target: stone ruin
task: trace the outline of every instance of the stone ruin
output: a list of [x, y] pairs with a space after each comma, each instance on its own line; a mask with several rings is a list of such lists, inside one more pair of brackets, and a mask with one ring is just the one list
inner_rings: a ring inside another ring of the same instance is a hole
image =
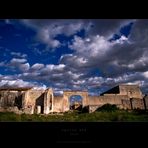
[[0, 91], [0, 110], [1, 112], [6, 111], [11, 111], [19, 114], [23, 113], [30, 114], [43, 114], [58, 113], [62, 113], [70, 110], [70, 97], [73, 95], [80, 95], [82, 98], [82, 108], [88, 107], [90, 113], [95, 111], [95, 110], [103, 105], [108, 103], [110, 104], [114, 104], [118, 107], [122, 109], [130, 109], [128, 110], [137, 109], [148, 109], [148, 97], [147, 95], [143, 95], [138, 85], [119, 85], [103, 93], [98, 96], [89, 96], [87, 91], [65, 91], [63, 92], [63, 96], [54, 96], [53, 93], [54, 95], [52, 88], [49, 88], [45, 90], [36, 90], [32, 88], [1, 88]]

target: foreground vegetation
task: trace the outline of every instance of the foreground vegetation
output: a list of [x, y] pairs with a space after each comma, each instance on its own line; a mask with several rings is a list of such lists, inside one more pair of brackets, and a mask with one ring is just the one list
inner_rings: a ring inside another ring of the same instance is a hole
[[105, 111], [99, 111], [91, 113], [81, 113], [77, 112], [65, 113], [62, 115], [52, 114], [54, 115], [39, 115], [35, 114], [31, 115], [23, 114], [19, 115], [11, 112], [0, 112], [0, 120], [1, 122], [5, 121], [23, 122], [60, 122], [102, 122], [119, 121], [148, 121], [148, 112], [142, 111], [133, 111], [131, 112], [123, 110], [118, 110], [116, 111], [111, 112]]

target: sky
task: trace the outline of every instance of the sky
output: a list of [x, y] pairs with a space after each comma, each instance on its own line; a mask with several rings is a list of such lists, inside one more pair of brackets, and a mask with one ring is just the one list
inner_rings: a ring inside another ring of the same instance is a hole
[[119, 84], [137, 84], [140, 86], [143, 93], [148, 93], [148, 20], [139, 19], [5, 19], [0, 21], [0, 87], [33, 87], [36, 89], [44, 89], [52, 87], [56, 95], [62, 95], [64, 90], [87, 90], [90, 95], [97, 95]]

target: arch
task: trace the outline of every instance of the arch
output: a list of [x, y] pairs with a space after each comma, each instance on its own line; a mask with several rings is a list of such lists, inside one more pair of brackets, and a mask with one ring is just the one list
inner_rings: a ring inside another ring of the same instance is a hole
[[44, 94], [44, 114], [47, 114], [53, 111], [53, 101], [54, 97], [53, 94], [53, 90], [51, 89], [47, 89]]
[[70, 109], [71, 110], [81, 110], [82, 108], [82, 102], [83, 98], [79, 95], [71, 95], [69, 99], [69, 103], [70, 107], [69, 105]]
[[[35, 101], [36, 113], [40, 113], [43, 114], [44, 112], [44, 94], [41, 94]], [[38, 111], [38, 109], [40, 106], [40, 111]]]
[[82, 97], [82, 108], [86, 106], [88, 106], [89, 102], [88, 101], [88, 92], [86, 91], [64, 91], [63, 94], [63, 112], [66, 111], [70, 110], [69, 106], [70, 106], [69, 102], [69, 98], [73, 95], [78, 95]]

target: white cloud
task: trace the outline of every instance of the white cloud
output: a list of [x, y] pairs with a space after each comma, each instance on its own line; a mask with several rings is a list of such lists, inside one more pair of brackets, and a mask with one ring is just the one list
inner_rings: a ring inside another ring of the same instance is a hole
[[60, 64], [53, 67], [55, 68], [53, 69], [61, 71], [65, 68], [65, 65], [64, 64]]
[[20, 88], [29, 87], [29, 88], [33, 87], [33, 89], [39, 89], [37, 90], [42, 89], [46, 90], [45, 89], [47, 88], [46, 85], [37, 83], [38, 82], [31, 82], [25, 81], [21, 79], [19, 79], [17, 75], [11, 76], [13, 75], [8, 76], [10, 75], [6, 76], [0, 75], [0, 87], [5, 88], [9, 88], [7, 87], [12, 88]]
[[31, 83], [23, 81], [23, 80], [18, 79], [16, 80], [1, 80], [0, 83], [0, 87], [32, 87], [33, 85]]
[[139, 81], [141, 80], [137, 80], [137, 81], [125, 83], [125, 84], [132, 85], [139, 85], [141, 88], [143, 86], [144, 82], [143, 80]]
[[119, 38], [119, 39], [114, 41], [114, 43], [123, 44], [126, 42], [124, 41], [128, 41], [128, 38], [123, 35]]
[[68, 71], [67, 74], [74, 80], [79, 78], [82, 74], [77, 74], [70, 71]]
[[47, 88], [47, 86], [43, 84], [44, 85], [34, 86], [33, 89], [36, 90], [46, 90]]
[[65, 67], [65, 65], [63, 64], [56, 65], [52, 64], [47, 64], [49, 65], [46, 65], [45, 69], [51, 71], [55, 71], [53, 70], [57, 71], [55, 70], [59, 71], [62, 71]]
[[77, 52], [79, 54], [81, 54], [87, 57], [94, 57], [98, 56], [101, 57], [112, 47], [112, 43], [110, 43], [107, 39], [102, 36], [97, 35], [95, 36], [91, 36], [93, 37], [89, 38], [89, 43], [87, 39], [86, 40], [81, 38], [82, 37], [75, 36], [74, 39], [73, 44], [69, 46], [71, 48]]
[[57, 95], [63, 95], [63, 90], [55, 87], [54, 89], [53, 87], [54, 94]]
[[143, 73], [144, 77], [147, 78], [148, 78], [148, 71], [147, 71]]
[[30, 68], [30, 64], [28, 63], [24, 63], [28, 61], [26, 59], [14, 58], [7, 64], [7, 68], [8, 67], [11, 69], [15, 69], [15, 71], [17, 67], [19, 70], [24, 71], [24, 72], [29, 70]]
[[23, 59], [17, 58], [13, 58], [10, 62], [11, 64], [22, 63], [26, 62], [28, 60], [21, 58]]
[[17, 76], [15, 75], [1, 75], [0, 73], [0, 80], [13, 80], [17, 78]]
[[56, 37], [51, 35], [53, 34], [50, 33], [50, 29], [42, 28], [44, 29], [39, 30], [38, 34], [37, 35], [37, 39], [38, 39], [43, 43], [47, 44], [49, 47], [54, 48], [59, 47], [60, 46], [60, 42], [57, 40], [52, 38]]
[[30, 68], [30, 64], [28, 63], [24, 63], [26, 64], [20, 64], [19, 67], [20, 70], [25, 72], [29, 70]]
[[89, 25], [91, 25], [88, 23], [84, 25], [84, 22], [81, 20], [48, 20], [49, 19], [43, 20], [37, 20], [33, 19], [35, 20], [21, 20], [22, 23], [27, 26], [37, 31], [36, 39], [43, 43], [47, 45], [47, 47], [52, 48], [56, 48], [60, 46], [61, 45], [60, 41], [55, 39], [56, 36], [62, 34], [69, 36], [73, 35], [77, 32], [84, 28], [87, 30], [89, 29]]
[[36, 63], [33, 65], [32, 65], [31, 69], [36, 70], [38, 70], [44, 68], [44, 64]]
[[[62, 55], [59, 61], [61, 63], [58, 65], [49, 64], [41, 69], [41, 76], [50, 82], [59, 82], [59, 88], [65, 82], [65, 88], [68, 86], [72, 88], [78, 88], [79, 84], [87, 87], [88, 89], [106, 86], [113, 86], [122, 83], [138, 83], [144, 81], [146, 81], [148, 68], [147, 66], [148, 62], [147, 63], [148, 51], [147, 53], [148, 38], [146, 37], [147, 31], [147, 25], [140, 24], [140, 21], [136, 21], [133, 26], [134, 26], [131, 31], [131, 35], [127, 38], [122, 34], [121, 38], [113, 42], [108, 41], [109, 36], [119, 32], [120, 28], [127, 24], [127, 22], [131, 22], [131, 20], [121, 20], [116, 23], [114, 22], [111, 27], [106, 22], [106, 27], [108, 26], [110, 30], [102, 32], [99, 29], [106, 28], [102, 25], [95, 33], [89, 34], [84, 38], [75, 36], [73, 42], [68, 46], [75, 51], [71, 54]], [[51, 32], [47, 32], [47, 41], [50, 33], [51, 35], [54, 31], [53, 35], [58, 34], [64, 30], [63, 24], [58, 26], [53, 26], [56, 27]], [[88, 74], [92, 70], [98, 68], [103, 74], [103, 76], [92, 76]], [[63, 64], [64, 64], [63, 69], [60, 64]], [[57, 73], [61, 68], [60, 74]], [[134, 25], [139, 22], [139, 25]], [[48, 26], [46, 29], [49, 30]], [[45, 28], [44, 26], [40, 28]], [[132, 33], [135, 31], [137, 33]], [[144, 84], [146, 87], [146, 82]]]
[[27, 56], [27, 54], [23, 54], [19, 52], [11, 52], [10, 54], [19, 58], [26, 58]]
[[[9, 64], [13, 67], [18, 68], [23, 72], [19, 76], [15, 78], [26, 82], [30, 80], [41, 81], [56, 88], [56, 92], [60, 92], [65, 89], [79, 89], [85, 88], [89, 90], [94, 89], [96, 90], [90, 94], [96, 94], [100, 92], [99, 89], [105, 86], [109, 88], [122, 83], [133, 84], [143, 84], [141, 85], [146, 91], [148, 84], [148, 73], [147, 75], [148, 67], [148, 47], [148, 36], [147, 38], [148, 28], [147, 21], [139, 20], [134, 23], [131, 33], [128, 38], [122, 35], [121, 38], [113, 42], [108, 41], [111, 36], [116, 33], [119, 34], [121, 28], [132, 20], [82, 20], [75, 21], [61, 20], [25, 20], [25, 24], [36, 31], [36, 38], [42, 43], [46, 44], [48, 47], [53, 48], [59, 47], [61, 44], [55, 37], [60, 34], [63, 34], [67, 36], [74, 35], [76, 32], [88, 27], [85, 37], [81, 37], [75, 36], [72, 42], [69, 46], [73, 50], [73, 54], [68, 54], [62, 55], [59, 61], [59, 65], [49, 64], [36, 63], [30, 67], [30, 65], [25, 58], [26, 57], [18, 58], [23, 54], [19, 53], [11, 53], [15, 58], [12, 59]], [[5, 78], [0, 75], [0, 81], [9, 79], [11, 81], [11, 84], [15, 84], [13, 77], [5, 77]], [[96, 69], [100, 70], [101, 74], [93, 74], [93, 70], [97, 70]], [[92, 22], [95, 27], [91, 28], [88, 22]], [[5, 65], [2, 62], [1, 65]]]

